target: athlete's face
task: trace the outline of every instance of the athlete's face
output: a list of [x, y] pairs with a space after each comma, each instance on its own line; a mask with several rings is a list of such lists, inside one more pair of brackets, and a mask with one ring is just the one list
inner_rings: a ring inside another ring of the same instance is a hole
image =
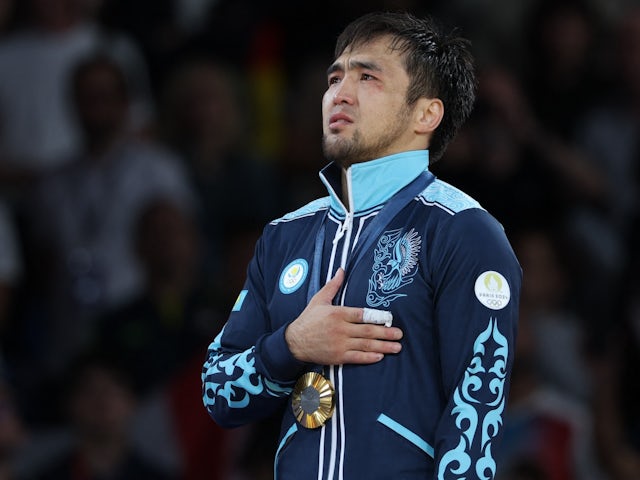
[[354, 49], [347, 49], [328, 69], [328, 88], [323, 97], [323, 147], [326, 157], [337, 162], [346, 167], [352, 164], [366, 161], [383, 156], [414, 149], [415, 136], [412, 126], [413, 110], [406, 103], [406, 96], [409, 83], [409, 78], [403, 65], [401, 55], [396, 51], [389, 49], [389, 37], [381, 37]]

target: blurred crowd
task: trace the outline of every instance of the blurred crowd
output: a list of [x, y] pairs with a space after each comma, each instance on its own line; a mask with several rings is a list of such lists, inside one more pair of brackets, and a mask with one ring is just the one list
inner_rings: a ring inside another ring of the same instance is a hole
[[471, 118], [432, 171], [473, 196], [504, 225], [524, 269], [519, 336], [498, 475], [501, 480], [640, 480], [640, 277], [633, 274], [640, 265], [640, 8], [638, 0], [409, 0], [327, 1], [305, 6], [281, 0], [0, 0], [0, 480], [271, 480], [278, 420], [226, 431], [211, 422], [201, 404], [200, 371], [208, 345], [223, 324], [243, 282], [246, 266], [264, 224], [325, 193], [316, 173], [322, 167], [320, 102], [336, 35], [355, 16], [378, 8], [436, 15], [471, 40], [478, 63], [478, 101]]

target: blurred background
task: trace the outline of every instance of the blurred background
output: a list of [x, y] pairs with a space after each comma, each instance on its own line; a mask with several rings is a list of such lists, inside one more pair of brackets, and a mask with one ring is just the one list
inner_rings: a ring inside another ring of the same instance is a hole
[[0, 0], [0, 480], [113, 480], [117, 479], [246, 480], [271, 479], [278, 422], [272, 420], [226, 432], [210, 421], [200, 399], [200, 370], [208, 345], [223, 324], [243, 282], [246, 266], [265, 223], [325, 193], [316, 174], [325, 164], [321, 150], [321, 100], [337, 34], [353, 17], [377, 8], [435, 15], [470, 39], [478, 61], [479, 99], [471, 118], [432, 171], [473, 196], [503, 224], [524, 269], [519, 337], [497, 479], [511, 480], [640, 480], [640, 277], [632, 273], [640, 268], [640, 2], [636, 0], [400, 0], [334, 1], [304, 5], [285, 1], [229, 0]]

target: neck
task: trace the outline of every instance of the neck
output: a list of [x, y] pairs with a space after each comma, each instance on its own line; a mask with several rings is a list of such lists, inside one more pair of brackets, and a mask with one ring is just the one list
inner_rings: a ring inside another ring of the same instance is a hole
[[428, 168], [428, 151], [410, 151], [375, 159], [370, 161], [354, 164], [346, 168], [333, 161], [321, 173], [321, 179], [329, 191], [332, 208], [337, 212], [348, 211], [352, 213], [369, 209], [383, 204], [392, 196]]

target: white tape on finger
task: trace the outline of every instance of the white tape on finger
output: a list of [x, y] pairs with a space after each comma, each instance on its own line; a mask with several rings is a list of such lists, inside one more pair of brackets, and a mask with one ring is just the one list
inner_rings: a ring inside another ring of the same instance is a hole
[[393, 320], [393, 316], [391, 312], [387, 311], [368, 308], [363, 308], [363, 323], [369, 323], [383, 325], [387, 327], [391, 327]]

